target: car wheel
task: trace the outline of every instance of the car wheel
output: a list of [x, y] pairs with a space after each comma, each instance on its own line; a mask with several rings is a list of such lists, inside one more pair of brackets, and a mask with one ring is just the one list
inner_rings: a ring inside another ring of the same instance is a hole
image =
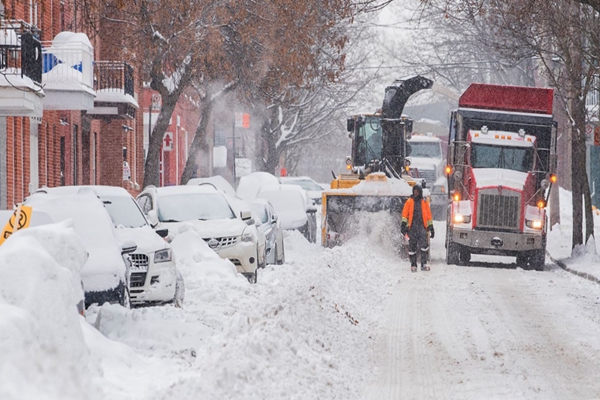
[[176, 271], [176, 287], [174, 297], [172, 301], [172, 303], [175, 307], [180, 308], [182, 307], [185, 296], [185, 282], [182, 275], [178, 269]]

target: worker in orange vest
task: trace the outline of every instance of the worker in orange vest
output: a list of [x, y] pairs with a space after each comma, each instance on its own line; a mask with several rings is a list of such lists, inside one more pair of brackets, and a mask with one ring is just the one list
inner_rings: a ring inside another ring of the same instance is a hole
[[408, 234], [409, 238], [409, 256], [411, 264], [411, 272], [417, 272], [417, 252], [420, 248], [420, 253], [421, 269], [424, 271], [429, 271], [430, 267], [426, 265], [427, 257], [427, 253], [429, 249], [428, 236], [432, 239], [435, 235], [432, 216], [429, 204], [423, 197], [423, 189], [419, 184], [413, 187], [413, 194], [406, 202], [403, 208], [401, 230], [402, 235]]

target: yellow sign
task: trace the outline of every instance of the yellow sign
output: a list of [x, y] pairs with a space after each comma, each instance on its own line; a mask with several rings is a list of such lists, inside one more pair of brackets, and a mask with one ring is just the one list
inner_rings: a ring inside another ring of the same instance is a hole
[[[27, 228], [30, 223], [32, 212], [32, 208], [24, 205], [20, 205], [15, 211], [5, 226], [0, 235], [0, 245], [9, 237], [18, 230]], [[17, 221], [17, 215], [19, 216]]]

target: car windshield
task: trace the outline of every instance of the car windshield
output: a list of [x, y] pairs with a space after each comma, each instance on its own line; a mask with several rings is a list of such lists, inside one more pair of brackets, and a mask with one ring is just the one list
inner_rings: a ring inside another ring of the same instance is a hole
[[414, 142], [410, 142], [411, 151], [410, 156], [415, 157], [438, 158], [438, 159], [442, 158], [441, 149], [441, 145], [437, 142]]
[[133, 198], [125, 196], [102, 196], [101, 198], [115, 226], [117, 227], [121, 226], [127, 228], [138, 228], [147, 225], [147, 222], [142, 212]]
[[497, 168], [514, 170], [524, 172], [532, 170], [533, 166], [533, 147], [512, 147], [477, 144], [473, 143], [471, 146], [471, 164], [473, 168]]
[[262, 223], [266, 223], [268, 220], [267, 206], [262, 204], [251, 204], [252, 211], [257, 214], [259, 218]]
[[236, 217], [224, 196], [219, 193], [180, 193], [159, 196], [158, 205], [158, 219], [162, 222], [176, 222], [194, 220], [232, 219]]
[[310, 191], [323, 191], [322, 187], [318, 185], [318, 184], [311, 180], [305, 179], [293, 179], [295, 180], [291, 180], [288, 182], [286, 181], [285, 183], [293, 184], [301, 187], [305, 190]]

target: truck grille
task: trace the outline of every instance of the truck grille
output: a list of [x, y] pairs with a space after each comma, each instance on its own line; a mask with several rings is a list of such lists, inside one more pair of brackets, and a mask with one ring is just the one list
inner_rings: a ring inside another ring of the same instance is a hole
[[520, 226], [519, 222], [520, 216], [521, 195], [517, 192], [506, 190], [502, 193], [497, 189], [479, 191], [477, 214], [477, 220], [476, 224], [478, 228], [487, 228], [518, 229]]
[[425, 179], [426, 182], [428, 187], [431, 188], [436, 179], [436, 171], [432, 169], [418, 169], [418, 174], [420, 179]]

